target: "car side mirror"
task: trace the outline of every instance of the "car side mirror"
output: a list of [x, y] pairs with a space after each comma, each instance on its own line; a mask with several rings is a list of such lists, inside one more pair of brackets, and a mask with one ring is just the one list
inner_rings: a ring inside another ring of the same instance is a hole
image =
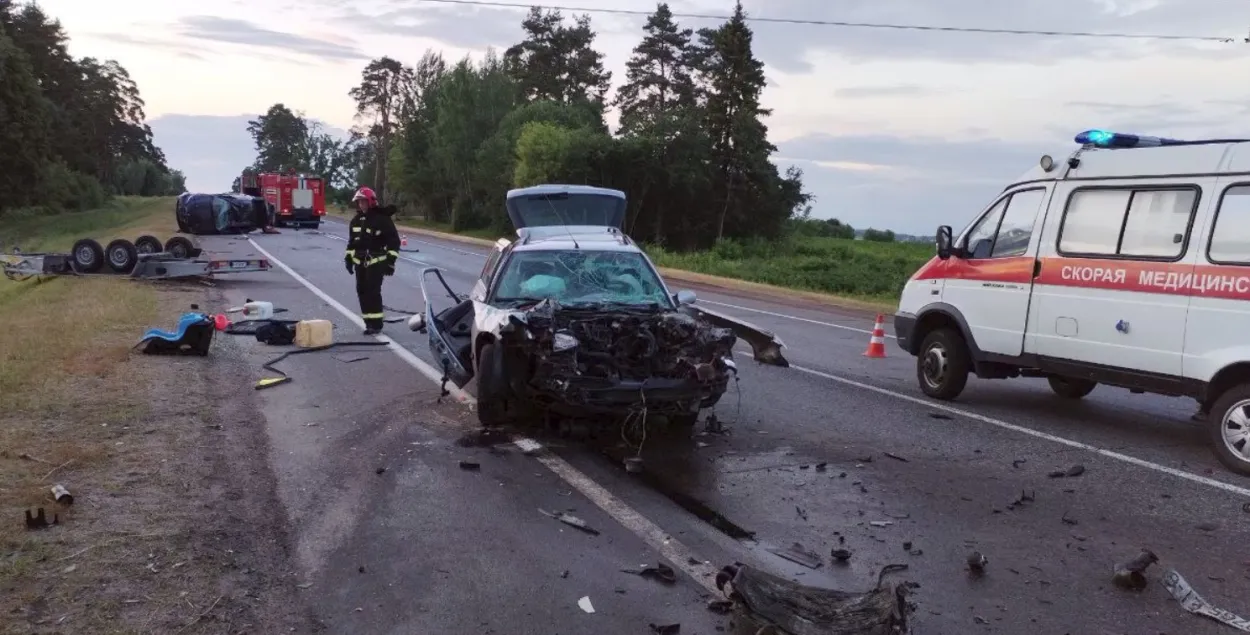
[[411, 331], [418, 332], [424, 332], [426, 329], [425, 315], [422, 313], [418, 313], [413, 315], [408, 319], [407, 324]]
[[674, 294], [674, 300], [678, 306], [683, 306], [695, 304], [697, 300], [695, 292], [688, 290], [682, 290]]
[[938, 227], [935, 238], [938, 259], [945, 260], [950, 258], [953, 253], [953, 235], [951, 226], [942, 226]]

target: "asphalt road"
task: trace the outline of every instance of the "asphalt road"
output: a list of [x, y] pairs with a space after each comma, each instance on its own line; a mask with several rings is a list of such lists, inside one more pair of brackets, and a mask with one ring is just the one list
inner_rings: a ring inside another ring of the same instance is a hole
[[[728, 621], [705, 610], [711, 571], [736, 560], [795, 576], [806, 583], [850, 590], [869, 589], [884, 564], [908, 564], [895, 578], [916, 581], [917, 633], [1227, 633], [1232, 629], [1185, 612], [1158, 583], [1165, 567], [1176, 568], [1211, 604], [1250, 616], [1249, 481], [1224, 472], [1207, 448], [1202, 428], [1189, 420], [1194, 403], [1101, 387], [1081, 402], [1063, 402], [1038, 380], [973, 381], [957, 404], [929, 402], [916, 387], [914, 361], [889, 340], [886, 359], [865, 359], [872, 316], [792, 302], [771, 302], [699, 287], [699, 302], [773, 330], [785, 341], [792, 369], [757, 366], [743, 356], [739, 386], [715, 410], [729, 432], [649, 443], [645, 478], [627, 474], [618, 461], [579, 444], [545, 442], [554, 453], [547, 459], [455, 443], [476, 421], [413, 365], [432, 363], [425, 337], [393, 323], [386, 332], [413, 360], [372, 347], [359, 362], [330, 351], [293, 358], [280, 365], [295, 381], [262, 393], [281, 494], [293, 522], [304, 592], [329, 633], [646, 633], [650, 624], [682, 623], [681, 633], [714, 633]], [[293, 317], [333, 319], [340, 340], [364, 339], [326, 297], [355, 312], [353, 281], [341, 267], [346, 226], [332, 221], [321, 232], [295, 231], [256, 237], [255, 244], [302, 279], [277, 271], [222, 285], [233, 304], [247, 297], [274, 301]], [[484, 250], [459, 243], [409, 238], [413, 249], [383, 292], [391, 308], [420, 310], [419, 270], [440, 267], [453, 287], [465, 293], [481, 268]], [[1146, 547], [1160, 555], [1147, 590], [1135, 594], [1111, 586], [1112, 566]], [[682, 571], [673, 587], [620, 571], [662, 559]], [[774, 556], [769, 550], [797, 542], [824, 557], [815, 571]], [[584, 534], [538, 511], [573, 511], [601, 533]], [[970, 577], [964, 562], [974, 549], [989, 559], [986, 575]], [[205, 240], [208, 250], [251, 250], [246, 241]], [[828, 552], [841, 546], [854, 552], [848, 566], [832, 564]], [[239, 337], [258, 365], [273, 352]], [[1083, 465], [1078, 477], [1051, 479], [1047, 472]], [[462, 459], [480, 464], [480, 470], [460, 469]], [[593, 615], [577, 606], [589, 596]]]

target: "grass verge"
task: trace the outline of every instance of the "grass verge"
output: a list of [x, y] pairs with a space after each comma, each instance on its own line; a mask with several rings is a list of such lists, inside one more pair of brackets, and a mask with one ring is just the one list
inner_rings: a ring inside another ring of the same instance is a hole
[[176, 224], [173, 213], [175, 199], [171, 197], [154, 198], [132, 197], [115, 197], [102, 209], [50, 216], [17, 214], [0, 218], [0, 251], [10, 252], [15, 245], [25, 252], [68, 250], [76, 239], [93, 238], [104, 244], [115, 238], [133, 240], [143, 234], [152, 234], [163, 240], [177, 232]]

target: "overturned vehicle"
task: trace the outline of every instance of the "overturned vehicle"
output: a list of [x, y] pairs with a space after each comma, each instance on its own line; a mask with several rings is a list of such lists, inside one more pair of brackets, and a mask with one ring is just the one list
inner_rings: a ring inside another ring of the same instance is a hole
[[269, 210], [263, 198], [239, 194], [217, 194], [185, 193], [177, 197], [175, 205], [176, 221], [180, 232], [198, 235], [240, 234], [263, 228], [267, 223]]
[[[500, 239], [489, 254], [480, 276], [467, 298], [453, 291], [437, 268], [424, 269], [421, 280], [426, 310], [409, 321], [411, 329], [428, 332], [431, 349], [448, 379], [461, 388], [477, 377], [478, 416], [483, 426], [503, 425], [540, 415], [618, 421], [632, 415], [662, 415], [671, 425], [693, 426], [701, 409], [715, 405], [726, 392], [730, 377], [737, 372], [732, 352], [739, 337], [751, 345], [758, 362], [787, 367], [776, 336], [742, 321], [696, 306], [694, 292], [670, 293], [650, 260], [621, 229], [627, 204], [622, 191], [582, 186], [542, 185], [508, 192], [506, 209], [519, 237], [516, 242]], [[431, 291], [444, 292], [453, 300], [450, 307], [436, 311]]]

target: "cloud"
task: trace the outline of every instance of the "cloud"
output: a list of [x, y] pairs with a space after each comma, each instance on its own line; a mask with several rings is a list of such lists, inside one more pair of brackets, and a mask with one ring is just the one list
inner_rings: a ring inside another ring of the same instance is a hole
[[[336, 61], [369, 59], [367, 55], [352, 43], [337, 43], [269, 29], [244, 20], [206, 15], [182, 17], [178, 22], [183, 37], [261, 48], [274, 49], [293, 52], [312, 57]], [[345, 38], [339, 38], [343, 42], [352, 42]]]
[[525, 15], [524, 11], [483, 7], [420, 5], [366, 13], [354, 7], [343, 10], [343, 19], [362, 26], [371, 32], [402, 37], [428, 38], [459, 49], [485, 49], [489, 47], [503, 49], [521, 40], [523, 36], [521, 22]]
[[990, 139], [952, 142], [938, 139], [876, 135], [833, 136], [818, 133], [781, 143], [775, 160], [780, 166], [795, 165], [804, 171], [805, 188], [816, 196], [814, 216], [837, 218], [858, 228], [873, 227], [917, 235], [931, 235], [937, 225], [948, 224], [962, 228], [1003, 188], [1031, 168], [1044, 153], [1060, 156], [1064, 147], [1059, 139], [1053, 148]]

